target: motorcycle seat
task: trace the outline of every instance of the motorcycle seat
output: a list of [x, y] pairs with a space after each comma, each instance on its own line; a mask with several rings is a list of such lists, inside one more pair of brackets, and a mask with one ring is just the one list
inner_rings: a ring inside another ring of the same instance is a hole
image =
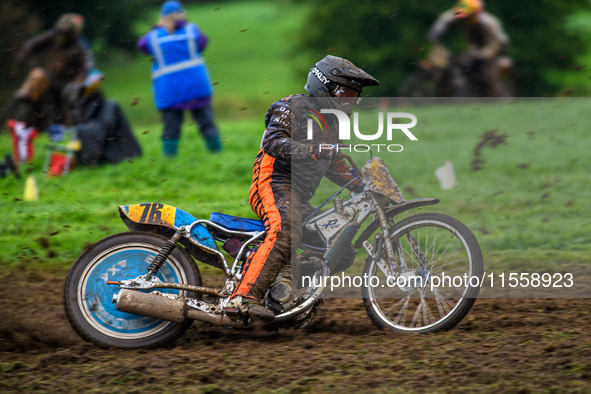
[[211, 215], [209, 220], [214, 223], [230, 230], [235, 231], [253, 232], [254, 231], [265, 231], [265, 226], [263, 221], [255, 219], [244, 218], [225, 214], [218, 212], [213, 212]]

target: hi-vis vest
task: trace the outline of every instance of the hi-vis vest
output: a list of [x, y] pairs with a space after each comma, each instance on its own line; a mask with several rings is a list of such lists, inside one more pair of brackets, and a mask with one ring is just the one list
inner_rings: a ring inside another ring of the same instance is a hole
[[197, 40], [199, 32], [195, 24], [189, 23], [172, 34], [168, 34], [165, 28], [154, 29], [149, 34], [149, 46], [154, 59], [152, 70], [152, 80], [156, 107], [160, 110], [188, 101], [199, 98], [211, 97], [212, 90], [210, 81], [206, 67], [197, 49]]

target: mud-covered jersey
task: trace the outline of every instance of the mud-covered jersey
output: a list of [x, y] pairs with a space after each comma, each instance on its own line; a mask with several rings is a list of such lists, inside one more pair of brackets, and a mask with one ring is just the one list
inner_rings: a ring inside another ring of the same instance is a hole
[[306, 95], [292, 95], [272, 104], [265, 117], [265, 129], [256, 161], [267, 163], [268, 168], [260, 173], [256, 182], [261, 182], [260, 176], [267, 176], [266, 180], [274, 184], [292, 184], [292, 190], [298, 193], [304, 201], [308, 201], [315, 192], [324, 176], [340, 185], [344, 185], [351, 178], [345, 174], [348, 168], [343, 159], [329, 160], [316, 160], [311, 152], [311, 145], [316, 144], [335, 144], [339, 143], [336, 124], [331, 126], [331, 117], [327, 117], [328, 127], [321, 129], [317, 124], [313, 124], [313, 138], [308, 140], [308, 126], [307, 119], [304, 115], [310, 111], [319, 111]]
[[450, 27], [457, 27], [463, 30], [468, 44], [468, 52], [471, 56], [485, 60], [490, 60], [500, 55], [509, 43], [509, 39], [502, 27], [502, 25], [498, 18], [484, 11], [474, 16], [474, 18], [458, 18], [454, 15], [453, 10], [449, 10], [440, 15], [432, 27], [429, 33], [429, 39], [433, 42], [439, 42], [441, 38]]

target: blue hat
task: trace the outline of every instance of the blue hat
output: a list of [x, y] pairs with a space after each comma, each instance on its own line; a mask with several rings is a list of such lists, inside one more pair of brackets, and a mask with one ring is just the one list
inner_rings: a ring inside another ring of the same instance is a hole
[[84, 87], [88, 87], [94, 84], [103, 80], [104, 78], [104, 74], [97, 69], [93, 68], [88, 72], [87, 76], [84, 81], [83, 84]]
[[179, 13], [183, 12], [183, 9], [182, 4], [178, 1], [174, 0], [170, 0], [163, 3], [163, 4], [161, 8], [161, 14], [162, 16], [166, 16], [174, 12]]

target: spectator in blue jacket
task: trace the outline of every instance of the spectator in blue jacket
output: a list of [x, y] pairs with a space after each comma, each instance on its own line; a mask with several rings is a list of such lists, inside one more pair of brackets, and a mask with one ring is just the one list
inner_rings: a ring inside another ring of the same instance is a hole
[[162, 137], [164, 155], [171, 157], [177, 156], [184, 111], [189, 110], [196, 122], [210, 152], [219, 152], [222, 148], [211, 102], [212, 98], [212, 87], [207, 69], [201, 54], [207, 45], [207, 38], [194, 23], [188, 23], [181, 3], [177, 1], [167, 1], [162, 5], [159, 23], [138, 40], [138, 48], [143, 52], [153, 57], [152, 80], [156, 107], [162, 114], [164, 129]]

